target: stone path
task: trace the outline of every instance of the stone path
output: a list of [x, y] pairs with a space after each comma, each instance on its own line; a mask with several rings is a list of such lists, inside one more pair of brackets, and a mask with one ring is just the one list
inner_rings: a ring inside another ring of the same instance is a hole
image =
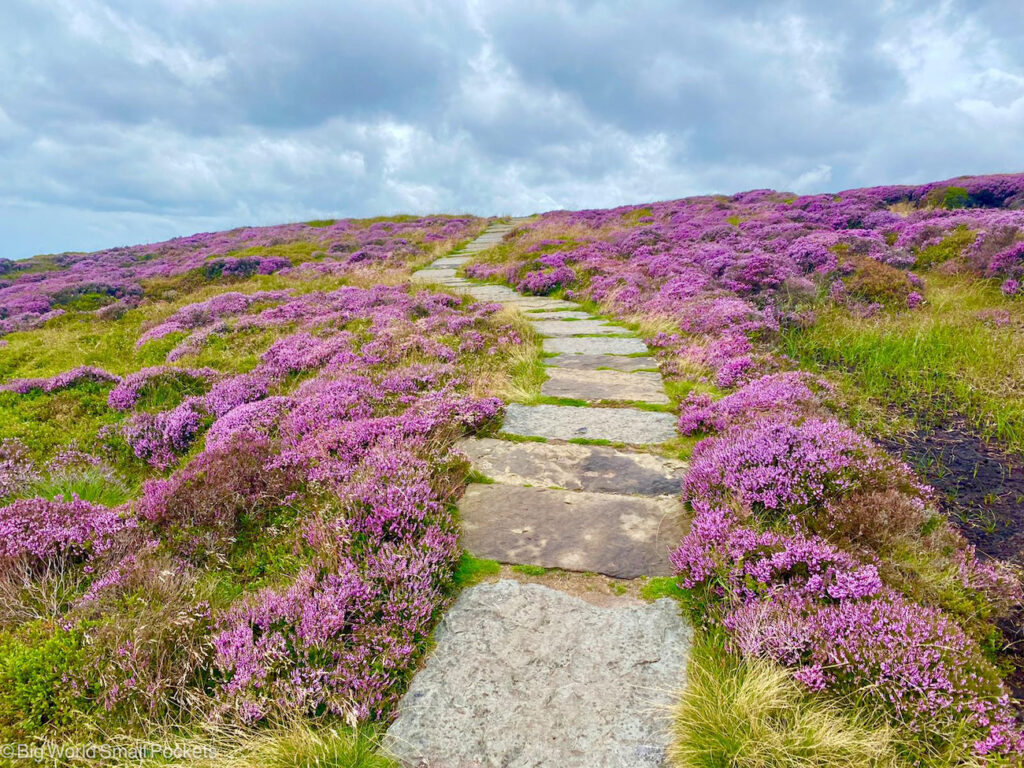
[[[495, 225], [461, 251], [439, 259], [413, 275], [415, 282], [442, 284], [485, 301], [499, 301], [522, 311], [542, 337], [548, 376], [540, 394], [573, 404], [509, 404], [498, 438], [467, 439], [462, 446], [476, 472], [490, 481], [469, 484], [459, 504], [463, 548], [475, 556], [512, 564], [600, 574], [619, 580], [671, 575], [669, 554], [686, 528], [678, 493], [685, 464], [658, 455], [652, 448], [677, 436], [675, 415], [656, 409], [669, 403], [657, 365], [643, 341], [627, 329], [587, 313], [576, 303], [545, 297], [524, 296], [505, 286], [477, 284], [457, 272], [474, 254], [496, 246], [513, 225]], [[624, 596], [599, 605], [549, 587], [505, 579], [465, 589], [439, 626], [436, 647], [402, 701], [385, 743], [403, 765], [430, 768], [508, 767], [611, 768], [664, 765], [668, 740], [667, 713], [682, 682], [691, 634], [674, 601], [663, 599], [648, 603]]]

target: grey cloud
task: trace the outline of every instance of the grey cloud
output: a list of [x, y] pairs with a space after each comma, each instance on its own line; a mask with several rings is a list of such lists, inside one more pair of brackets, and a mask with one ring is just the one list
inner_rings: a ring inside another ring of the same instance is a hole
[[806, 192], [878, 183], [923, 181], [961, 173], [1024, 170], [1024, 23], [1012, 0], [864, 3], [632, 0], [378, 0], [367, 2], [239, 0], [63, 0], [49, 4], [13, 0], [0, 8], [0, 255], [18, 257], [41, 251], [97, 248], [249, 223], [271, 223], [319, 216], [444, 211], [519, 213], [558, 207], [587, 207], [768, 186]]

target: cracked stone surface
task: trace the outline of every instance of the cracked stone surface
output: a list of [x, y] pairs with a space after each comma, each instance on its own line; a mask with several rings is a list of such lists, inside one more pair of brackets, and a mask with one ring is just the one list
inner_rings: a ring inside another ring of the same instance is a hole
[[543, 339], [542, 346], [543, 351], [547, 353], [564, 354], [591, 354], [626, 355], [650, 352], [642, 340], [634, 337], [557, 337]]
[[617, 371], [589, 370], [577, 370], [554, 368], [549, 368], [546, 372], [549, 378], [542, 384], [541, 391], [542, 395], [591, 401], [610, 400], [634, 401], [666, 405], [671, 402], [664, 389], [662, 378], [659, 373], [647, 372], [630, 373]]
[[464, 590], [437, 630], [437, 647], [400, 704], [397, 718], [387, 733], [386, 746], [405, 766], [435, 768], [653, 768], [664, 764], [669, 738], [667, 711], [681, 685], [691, 644], [691, 631], [674, 604], [666, 598], [647, 605], [623, 601], [622, 606], [600, 607], [543, 586], [505, 580]]
[[646, 369], [658, 369], [658, 361], [652, 357], [631, 357], [619, 355], [595, 354], [560, 354], [553, 357], [545, 358], [543, 362], [545, 366], [581, 370], [588, 370], [611, 369], [623, 371], [634, 371]]
[[677, 436], [676, 425], [677, 417], [670, 413], [657, 412], [626, 408], [599, 408], [595, 407], [546, 405], [527, 406], [519, 404], [509, 404], [501, 430], [516, 435], [540, 437], [561, 440], [583, 439], [600, 440], [640, 445], [664, 442]]
[[499, 483], [524, 486], [555, 487], [570, 490], [650, 496], [679, 495], [686, 463], [645, 453], [621, 451], [610, 447], [571, 444], [519, 443], [489, 438], [463, 440], [460, 446], [470, 460], [474, 469]]
[[617, 578], [630, 579], [645, 576], [670, 576], [674, 571], [668, 556], [685, 534], [682, 502], [675, 496], [647, 497], [494, 484], [470, 484], [458, 504], [462, 529], [462, 545], [474, 556], [509, 563], [527, 564], [573, 571], [594, 572]]
[[630, 330], [619, 326], [615, 326], [599, 320], [564, 320], [553, 319], [532, 321], [532, 324], [539, 334], [546, 336], [609, 335], [614, 336], [624, 336], [633, 334]]

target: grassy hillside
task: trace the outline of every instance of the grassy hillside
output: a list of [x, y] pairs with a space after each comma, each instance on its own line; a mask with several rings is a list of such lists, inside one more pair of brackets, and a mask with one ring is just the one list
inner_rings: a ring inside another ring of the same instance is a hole
[[[453, 507], [468, 471], [454, 444], [463, 434], [492, 424], [505, 399], [535, 397], [537, 342], [515, 311], [408, 284], [409, 271], [477, 235], [487, 223], [467, 216], [325, 221], [202, 235], [153, 245], [0, 264], [0, 741], [219, 744], [221, 765], [375, 765], [374, 742], [429, 641], [430, 629], [474, 563], [460, 559]], [[564, 296], [641, 329], [659, 357], [684, 437], [668, 449], [691, 462], [684, 490], [692, 527], [673, 557], [679, 577], [654, 588], [681, 601], [704, 630], [678, 714], [677, 765], [1016, 765], [1024, 746], [1016, 708], [1021, 600], [1017, 479], [1023, 440], [1024, 174], [799, 197], [765, 190], [595, 211], [547, 213], [526, 222], [463, 271], [532, 294]], [[938, 438], [1006, 467], [997, 487], [962, 461], [922, 459]]]

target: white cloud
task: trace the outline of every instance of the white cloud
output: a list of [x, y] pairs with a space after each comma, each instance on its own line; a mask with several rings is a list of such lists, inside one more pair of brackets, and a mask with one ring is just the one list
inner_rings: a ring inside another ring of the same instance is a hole
[[797, 193], [817, 192], [823, 190], [826, 184], [831, 181], [832, 173], [832, 166], [825, 164], [819, 164], [818, 166], [803, 173], [796, 177], [786, 188]]

